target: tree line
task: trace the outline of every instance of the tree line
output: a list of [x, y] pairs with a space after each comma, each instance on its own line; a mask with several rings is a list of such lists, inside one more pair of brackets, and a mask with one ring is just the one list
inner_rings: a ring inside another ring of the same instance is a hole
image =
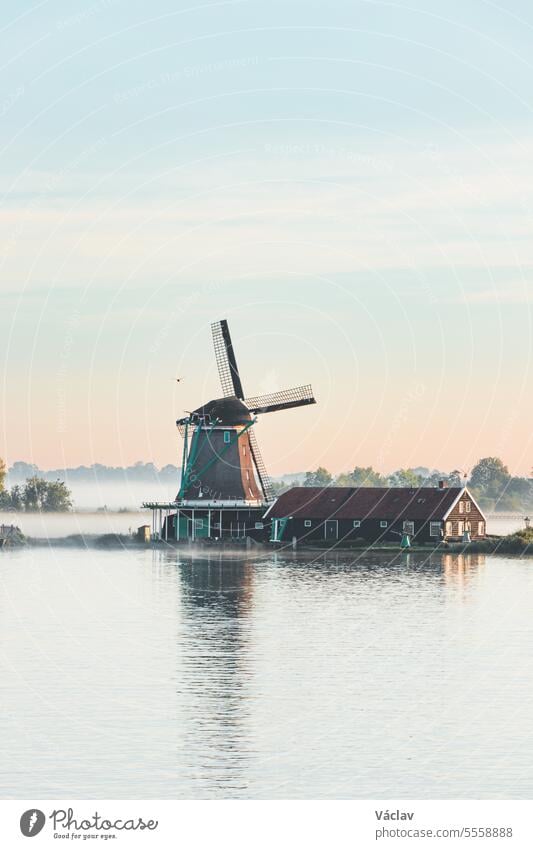
[[5, 489], [6, 466], [0, 457], [0, 510], [5, 510], [21, 512], [66, 512], [72, 508], [72, 499], [70, 491], [64, 482], [59, 480], [49, 481], [35, 475], [28, 478], [24, 484], [16, 484], [9, 489]]
[[149, 462], [138, 461], [127, 467], [115, 467], [97, 463], [91, 465], [60, 469], [42, 470], [38, 466], [22, 461], [16, 461], [9, 469], [9, 477], [12, 482], [21, 483], [32, 477], [37, 477], [51, 481], [59, 479], [65, 480], [67, 484], [82, 483], [121, 483], [145, 481], [150, 483], [178, 479], [180, 470], [178, 466], [172, 464], [168, 464], [160, 468]]
[[[295, 485], [322, 487], [332, 486], [373, 487], [398, 487], [417, 488], [423, 486], [438, 486], [441, 479], [449, 486], [462, 486], [466, 483], [481, 507], [488, 511], [516, 511], [533, 510], [533, 478], [513, 476], [499, 457], [487, 457], [479, 460], [467, 476], [457, 469], [447, 473], [425, 469], [399, 469], [388, 475], [383, 475], [371, 467], [358, 467], [334, 477], [324, 466], [305, 473], [301, 479], [274, 483], [274, 491], [278, 494]], [[6, 466], [0, 457], [0, 510], [64, 512], [72, 508], [72, 494], [66, 483], [60, 480], [47, 480], [41, 475], [35, 473], [35, 467], [23, 463], [13, 465], [25, 466], [31, 473], [24, 482], [13, 485], [9, 490], [5, 488]], [[150, 480], [155, 468], [152, 464], [137, 464], [130, 468], [143, 467], [141, 474]], [[170, 465], [161, 470], [178, 481], [179, 469]]]
[[[398, 487], [417, 488], [423, 486], [438, 486], [441, 479], [448, 486], [454, 487], [467, 485], [482, 508], [491, 511], [510, 511], [533, 510], [533, 479], [510, 475], [507, 467], [499, 457], [487, 457], [479, 460], [467, 476], [457, 469], [450, 472], [442, 472], [409, 468], [396, 470], [391, 475], [383, 475], [371, 467], [358, 467], [335, 477], [324, 466], [306, 473], [302, 480], [289, 484], [311, 487], [343, 486], [360, 487]], [[279, 491], [287, 489], [288, 485], [281, 484], [276, 487]]]

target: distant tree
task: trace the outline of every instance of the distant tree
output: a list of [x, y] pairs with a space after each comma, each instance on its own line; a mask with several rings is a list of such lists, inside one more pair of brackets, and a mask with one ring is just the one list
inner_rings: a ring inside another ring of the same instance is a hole
[[460, 470], [455, 469], [449, 474], [447, 478], [447, 482], [449, 486], [457, 487], [461, 487], [463, 483], [463, 478], [462, 474]]
[[53, 482], [48, 482], [47, 487], [44, 509], [47, 512], [66, 512], [70, 510], [72, 506], [71, 492], [63, 481], [58, 480]]
[[449, 487], [462, 487], [463, 482], [460, 470], [455, 470], [452, 472], [448, 473], [436, 471], [423, 479], [423, 485], [429, 487], [439, 487], [441, 480]]
[[159, 473], [159, 477], [166, 479], [177, 479], [179, 475], [179, 468], [172, 464], [167, 464], [160, 469]]
[[496, 510], [514, 510], [531, 509], [533, 506], [533, 482], [525, 478], [515, 477], [510, 477], [501, 490], [499, 495], [495, 496], [495, 502], [494, 506]]
[[341, 486], [364, 487], [374, 487], [385, 486], [388, 482], [380, 474], [371, 467], [355, 467], [353, 471], [339, 475], [335, 481], [337, 485]]
[[303, 482], [303, 486], [310, 487], [328, 487], [332, 482], [333, 478], [329, 471], [323, 467], [319, 467], [315, 471], [306, 473], [305, 478]]
[[22, 494], [22, 498], [24, 510], [30, 512], [67, 512], [72, 506], [71, 494], [65, 483], [60, 481], [49, 482], [41, 478], [34, 476], [26, 481]]
[[494, 497], [498, 495], [510, 480], [511, 476], [507, 467], [498, 457], [488, 457], [479, 460], [473, 469], [470, 478], [470, 485], [484, 495]]
[[0, 493], [4, 491], [6, 472], [6, 467], [4, 462], [2, 458], [0, 458]]
[[30, 477], [35, 476], [39, 474], [39, 469], [35, 465], [27, 463], [23, 461], [15, 461], [9, 470], [10, 478], [12, 480], [23, 481]]
[[0, 510], [18, 511], [22, 511], [24, 508], [22, 488], [18, 485], [14, 485], [10, 490], [5, 489], [0, 492]]
[[23, 497], [24, 509], [31, 512], [42, 510], [45, 499], [45, 495], [47, 486], [47, 482], [43, 479], [36, 476], [27, 479], [23, 491]]
[[10, 500], [10, 509], [17, 511], [22, 511], [24, 507], [23, 492], [21, 485], [14, 485], [10, 490], [9, 494]]
[[400, 469], [393, 473], [389, 478], [389, 485], [396, 487], [416, 488], [423, 485], [424, 480], [412, 469]]

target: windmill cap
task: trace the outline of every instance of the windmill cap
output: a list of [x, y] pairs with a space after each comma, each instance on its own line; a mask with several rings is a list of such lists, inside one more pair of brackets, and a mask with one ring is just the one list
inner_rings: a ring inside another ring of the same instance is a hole
[[201, 417], [209, 416], [213, 422], [217, 418], [221, 425], [239, 425], [251, 421], [251, 416], [249, 410], [241, 400], [234, 396], [231, 396], [212, 400], [193, 411], [192, 415], [197, 415]]

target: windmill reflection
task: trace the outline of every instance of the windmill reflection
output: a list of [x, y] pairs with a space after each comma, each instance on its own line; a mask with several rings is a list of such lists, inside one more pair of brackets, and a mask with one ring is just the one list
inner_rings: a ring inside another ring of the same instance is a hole
[[221, 790], [225, 797], [241, 795], [246, 792], [247, 755], [250, 720], [250, 693], [249, 684], [252, 674], [249, 652], [250, 613], [252, 605], [253, 568], [250, 562], [231, 559], [215, 554], [182, 563], [179, 567], [182, 613], [185, 635], [181, 645], [181, 673], [178, 687], [184, 691], [183, 744], [181, 753], [191, 778], [198, 783], [197, 796], [221, 795]]

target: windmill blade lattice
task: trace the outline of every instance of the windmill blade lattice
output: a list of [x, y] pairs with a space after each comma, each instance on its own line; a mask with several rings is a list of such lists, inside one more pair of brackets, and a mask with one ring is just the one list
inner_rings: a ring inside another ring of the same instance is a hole
[[316, 403], [313, 393], [311, 385], [305, 385], [246, 399], [245, 403], [251, 413], [258, 414], [277, 411]]
[[249, 432], [249, 443], [260, 484], [266, 501], [273, 501], [275, 496], [271, 479], [268, 473], [260, 451], [258, 443], [253, 428]]
[[224, 396], [229, 397], [234, 396], [242, 400], [244, 398], [244, 394], [229, 330], [227, 320], [222, 320], [212, 324], [211, 327], [216, 360], [221, 384]]

